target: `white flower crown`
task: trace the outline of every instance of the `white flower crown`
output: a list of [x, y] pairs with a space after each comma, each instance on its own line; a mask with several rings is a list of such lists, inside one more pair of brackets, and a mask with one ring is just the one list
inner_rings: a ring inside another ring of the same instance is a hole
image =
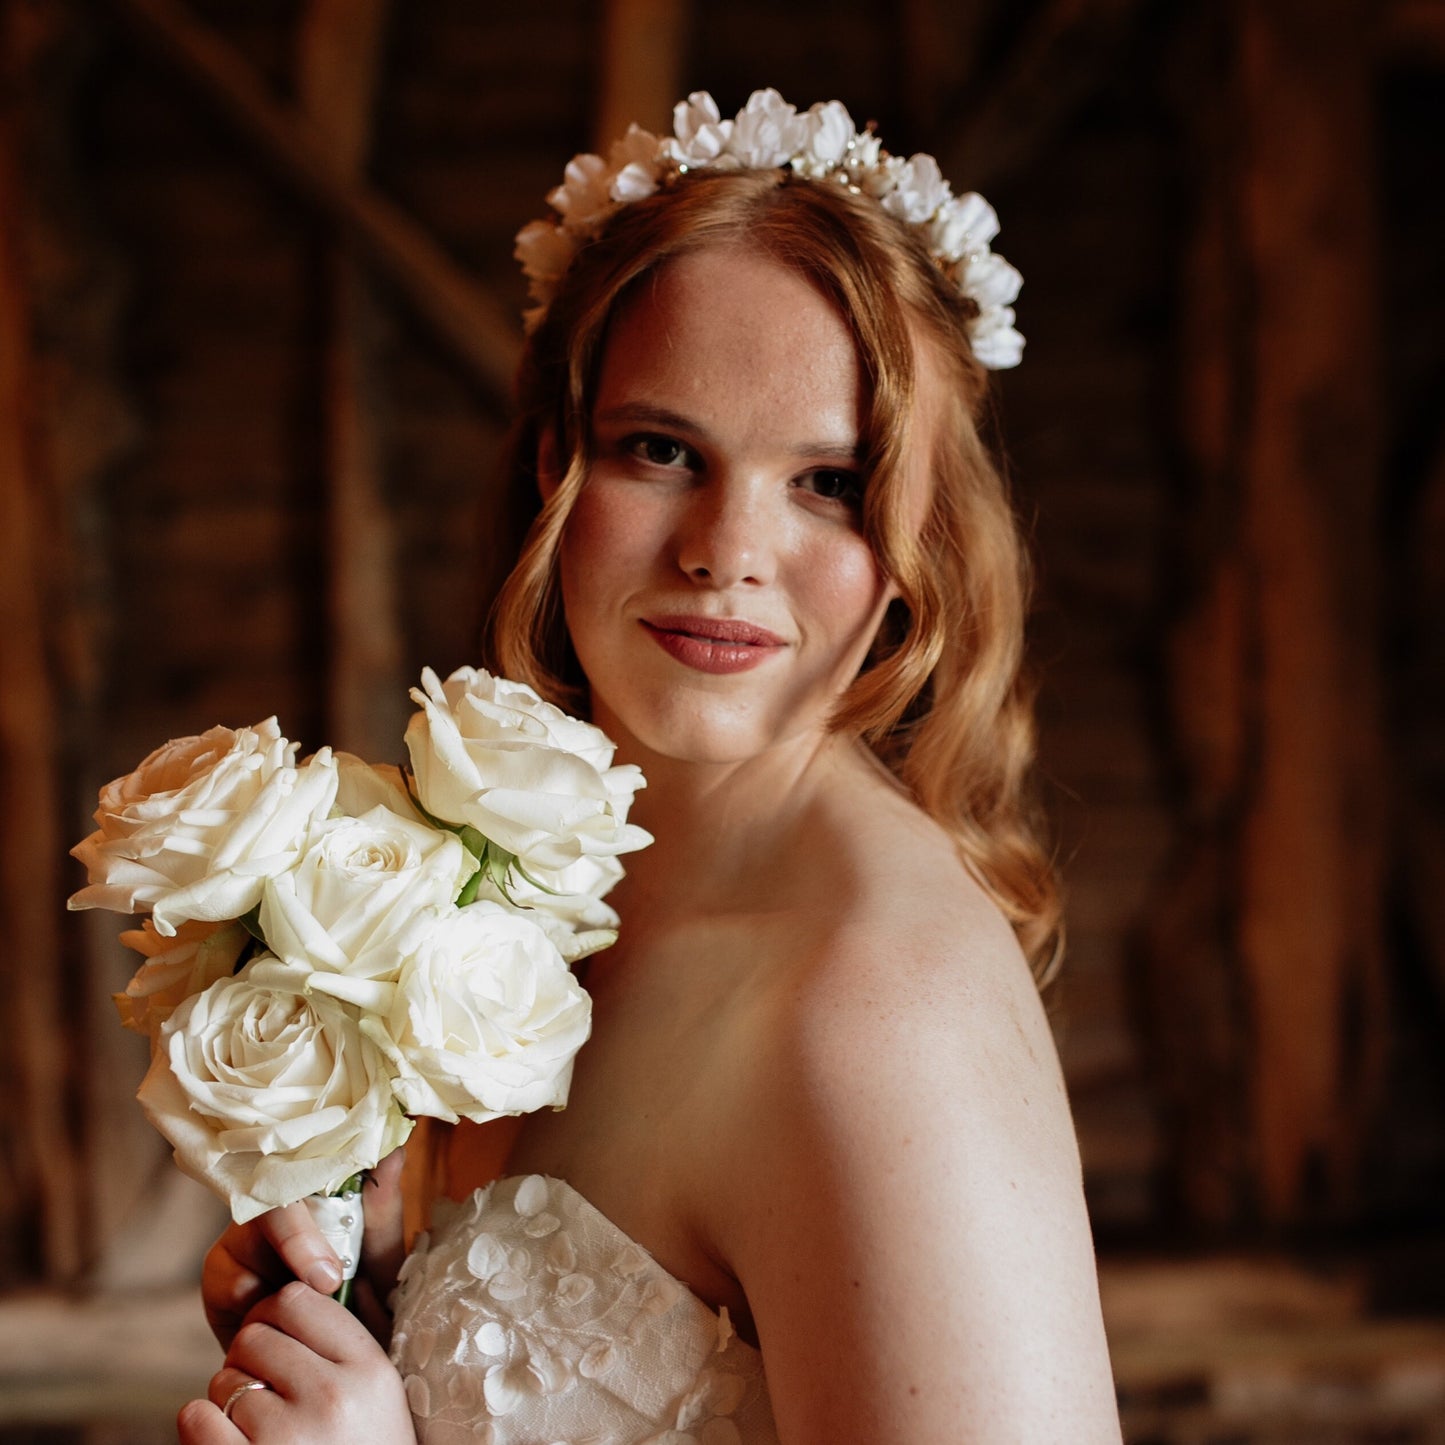
[[755, 91], [734, 120], [723, 120], [709, 93], [695, 92], [674, 108], [674, 135], [663, 140], [633, 124], [606, 160], [595, 154], [578, 154], [566, 167], [563, 182], [546, 197], [561, 219], [532, 221], [517, 234], [515, 253], [527, 277], [533, 305], [524, 315], [529, 334], [542, 321], [562, 277], [582, 244], [618, 208], [649, 196], [674, 177], [687, 171], [788, 168], [811, 179], [831, 180], [877, 199], [884, 210], [915, 229], [945, 276], [979, 308], [967, 331], [974, 356], [987, 369], [1005, 369], [1020, 363], [1024, 343], [1011, 308], [1023, 282], [1020, 273], [989, 247], [999, 228], [994, 209], [976, 192], [954, 197], [933, 156], [919, 153], [906, 160], [886, 152], [869, 126], [859, 133], [842, 102], [819, 103], [801, 115], [773, 89]]

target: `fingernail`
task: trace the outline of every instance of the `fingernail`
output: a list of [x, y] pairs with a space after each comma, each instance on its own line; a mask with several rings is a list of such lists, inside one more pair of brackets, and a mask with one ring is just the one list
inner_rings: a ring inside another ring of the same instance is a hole
[[319, 1262], [310, 1268], [305, 1277], [307, 1284], [317, 1292], [330, 1294], [340, 1287], [342, 1280], [339, 1270], [333, 1265], [325, 1262]]

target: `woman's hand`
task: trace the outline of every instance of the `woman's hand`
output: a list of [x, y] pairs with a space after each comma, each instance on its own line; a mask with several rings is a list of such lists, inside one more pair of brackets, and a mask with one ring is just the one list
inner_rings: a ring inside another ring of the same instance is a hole
[[[242, 1324], [257, 1305], [292, 1280], [300, 1280], [322, 1295], [332, 1295], [341, 1284], [341, 1266], [302, 1202], [269, 1212], [246, 1224], [229, 1226], [204, 1258], [202, 1292], [207, 1321], [223, 1348], [229, 1348]], [[355, 1285], [353, 1307], [372, 1333], [383, 1342], [389, 1336], [390, 1320], [384, 1303], [394, 1285], [403, 1256], [401, 1173], [404, 1151], [398, 1148], [371, 1173], [362, 1187], [365, 1228], [361, 1267]]]
[[[245, 1440], [264, 1445], [327, 1445], [362, 1440], [380, 1445], [415, 1445], [415, 1436], [401, 1378], [367, 1328], [336, 1301], [297, 1280], [260, 1300], [235, 1335], [223, 1366], [210, 1381], [208, 1399], [189, 1402], [180, 1412], [177, 1420], [180, 1445], [237, 1445]], [[235, 1391], [255, 1380], [267, 1387]], [[223, 1412], [227, 1401], [233, 1401], [229, 1418]]]

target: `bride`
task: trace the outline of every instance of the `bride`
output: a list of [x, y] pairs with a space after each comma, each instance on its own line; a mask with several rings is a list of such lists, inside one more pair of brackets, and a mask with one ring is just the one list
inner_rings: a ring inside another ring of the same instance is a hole
[[[494, 665], [596, 721], [649, 779], [632, 815], [656, 836], [615, 891], [621, 941], [587, 963], [594, 1032], [578, 1058], [568, 1108], [523, 1120], [501, 1182], [449, 1210], [402, 1267], [395, 1317], [371, 1320], [392, 1354], [331, 1298], [336, 1266], [301, 1205], [228, 1230], [208, 1257], [203, 1293], [227, 1357], [208, 1394], [180, 1412], [182, 1441], [763, 1441], [1112, 1442], [1119, 1437], [1076, 1146], [1057, 1059], [1036, 986], [1057, 945], [1056, 887], [1024, 801], [1032, 728], [1019, 672], [1025, 569], [1003, 486], [977, 435], [987, 367], [1018, 360], [1010, 302], [1018, 274], [989, 252], [993, 214], [977, 196], [952, 198], [929, 157], [894, 161], [834, 103], [800, 115], [764, 91], [730, 124], [703, 94], [678, 107], [676, 136], [663, 143], [634, 130], [608, 164], [579, 157], [552, 201], [563, 216], [518, 238], [539, 304], [521, 372], [511, 476], [536, 518], [495, 614]], [[368, 1189], [367, 1278], [385, 1300], [402, 1254], [395, 1156]]]

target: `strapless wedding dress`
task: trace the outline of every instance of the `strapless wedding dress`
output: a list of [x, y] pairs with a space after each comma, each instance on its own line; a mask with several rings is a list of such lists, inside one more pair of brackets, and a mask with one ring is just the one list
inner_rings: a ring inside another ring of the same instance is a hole
[[760, 1353], [734, 1334], [725, 1310], [717, 1314], [565, 1182], [534, 1175], [501, 1180], [458, 1205], [440, 1205], [433, 1229], [421, 1238], [403, 1266], [396, 1294], [392, 1357], [403, 1377], [420, 1445], [677, 1445], [777, 1445]]

